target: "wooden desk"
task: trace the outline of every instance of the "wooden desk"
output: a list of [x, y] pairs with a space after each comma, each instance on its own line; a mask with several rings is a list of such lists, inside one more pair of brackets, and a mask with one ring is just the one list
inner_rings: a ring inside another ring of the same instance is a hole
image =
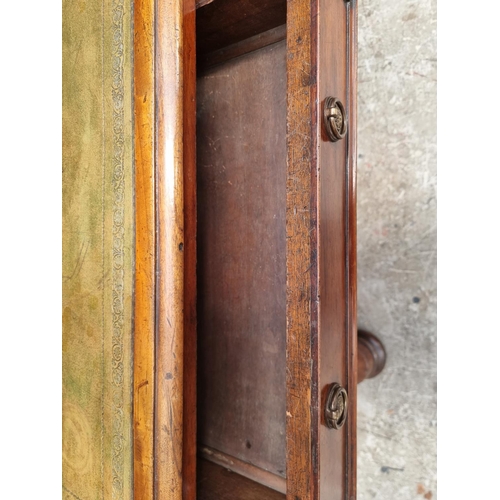
[[[134, 102], [115, 100], [111, 111], [113, 131], [132, 122], [121, 121], [120, 106], [133, 115], [133, 130], [117, 141], [133, 152], [133, 171], [124, 170], [135, 224], [127, 221], [134, 257], [123, 271], [135, 281], [124, 299], [132, 308], [133, 328], [122, 332], [131, 351], [126, 368], [133, 371], [131, 406], [130, 433], [134, 451], [122, 435], [121, 452], [127, 457], [118, 472], [106, 469], [94, 482], [107, 496], [145, 500], [233, 498], [237, 499], [350, 500], [356, 498], [356, 391], [357, 377], [356, 276], [356, 3], [342, 0], [204, 0], [134, 0], [134, 39], [123, 38], [122, 10], [114, 4], [110, 42], [118, 51], [110, 63], [111, 79], [124, 74], [119, 57], [130, 57]], [[378, 369], [366, 340], [361, 358], [361, 377], [372, 376]], [[112, 204], [103, 208], [103, 220], [116, 216]], [[108, 484], [120, 480], [122, 497]], [[72, 384], [88, 367], [72, 372]], [[100, 465], [108, 458], [104, 439]], [[326, 109], [329, 97], [341, 102]], [[103, 332], [103, 346], [113, 334]], [[75, 480], [67, 473], [68, 491]], [[327, 410], [336, 383], [339, 387]], [[111, 428], [116, 420], [112, 413], [109, 418]], [[116, 159], [116, 147], [109, 156]]]

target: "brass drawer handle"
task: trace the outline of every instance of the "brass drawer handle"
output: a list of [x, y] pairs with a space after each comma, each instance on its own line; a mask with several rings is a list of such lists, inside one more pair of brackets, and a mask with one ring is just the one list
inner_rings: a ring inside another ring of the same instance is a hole
[[327, 134], [329, 138], [333, 143], [345, 137], [347, 130], [347, 118], [344, 106], [339, 99], [332, 97], [326, 97], [324, 104], [324, 123]]
[[334, 383], [330, 388], [326, 403], [324, 417], [325, 415], [325, 422], [328, 428], [339, 429], [343, 426], [347, 418], [348, 400], [348, 396], [346, 391], [343, 387], [336, 383]]

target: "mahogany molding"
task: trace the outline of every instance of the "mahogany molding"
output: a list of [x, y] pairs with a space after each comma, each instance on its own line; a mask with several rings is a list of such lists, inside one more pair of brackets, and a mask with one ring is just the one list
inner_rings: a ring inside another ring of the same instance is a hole
[[[195, 365], [184, 366], [184, 350], [191, 355], [195, 352], [194, 273], [195, 259], [194, 174], [194, 149], [183, 140], [190, 137], [194, 146], [195, 88], [195, 58], [194, 39], [195, 0], [137, 0], [134, 11], [134, 102], [135, 130], [136, 264], [134, 317], [135, 324], [134, 343], [134, 498], [142, 500], [176, 500], [195, 499], [195, 409], [194, 375]], [[185, 440], [182, 427], [187, 428]], [[188, 179], [185, 190], [184, 177]]]
[[156, 293], [156, 213], [154, 143], [155, 132], [154, 79], [154, 0], [136, 0], [134, 11], [134, 121], [135, 199], [135, 281], [134, 326], [133, 403], [133, 433], [134, 453], [133, 458], [134, 500], [152, 500], [154, 495], [154, 423], [155, 403]]
[[184, 373], [183, 429], [183, 500], [196, 500], [197, 456], [197, 351], [197, 317], [196, 306], [197, 284], [196, 267], [197, 249], [196, 190], [196, 41], [195, 21], [196, 22], [195, 0], [184, 0], [183, 65], [184, 76], [183, 81], [183, 154], [184, 192], [184, 361], [183, 367]]
[[[288, 90], [287, 144], [288, 148], [287, 223], [287, 499], [306, 498], [314, 500], [327, 496], [333, 500], [355, 499], [356, 494], [356, 414], [357, 364], [356, 283], [356, 6], [341, 0], [289, 0], [287, 4]], [[343, 102], [348, 115], [349, 127], [346, 139], [332, 144], [322, 129], [322, 105], [327, 96], [337, 97]], [[334, 382], [345, 387], [349, 395], [350, 407], [346, 425], [340, 430], [329, 430], [322, 420], [329, 387]]]
[[347, 369], [348, 376], [347, 386], [350, 396], [350, 417], [347, 422], [347, 431], [346, 464], [348, 472], [346, 476], [347, 499], [355, 500], [357, 495], [357, 395], [358, 373], [358, 345], [357, 322], [357, 91], [358, 39], [358, 17], [357, 2], [353, 0], [346, 2], [347, 66], [347, 98], [346, 107], [349, 123], [349, 129], [347, 135], [347, 162], [346, 166], [347, 192], [346, 202], [347, 210], [348, 237], [346, 242], [348, 257], [348, 291], [347, 302], [348, 318]]

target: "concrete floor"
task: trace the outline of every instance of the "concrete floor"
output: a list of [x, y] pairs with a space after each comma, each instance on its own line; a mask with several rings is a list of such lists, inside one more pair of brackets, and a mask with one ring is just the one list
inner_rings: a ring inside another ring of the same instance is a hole
[[434, 0], [363, 0], [358, 3], [359, 17], [358, 240], [358, 324], [380, 336], [388, 351], [388, 362], [384, 372], [377, 378], [363, 382], [359, 387], [358, 500], [378, 499], [387, 500], [436, 499], [436, 177], [436, 4]]

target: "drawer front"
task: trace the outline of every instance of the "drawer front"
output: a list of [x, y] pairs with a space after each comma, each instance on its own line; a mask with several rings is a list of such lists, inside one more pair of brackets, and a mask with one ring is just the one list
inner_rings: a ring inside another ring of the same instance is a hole
[[[356, 375], [355, 371], [356, 347], [355, 163], [356, 159], [356, 6], [342, 0], [309, 2], [297, 0], [288, 3], [288, 137], [287, 226], [287, 465], [288, 497], [337, 500], [356, 498]], [[328, 96], [337, 97], [344, 105], [348, 118], [348, 136], [335, 143], [330, 141], [323, 124], [323, 106]], [[326, 425], [324, 411], [330, 387], [335, 382], [345, 388], [349, 397], [348, 417], [342, 429], [331, 429]]]

